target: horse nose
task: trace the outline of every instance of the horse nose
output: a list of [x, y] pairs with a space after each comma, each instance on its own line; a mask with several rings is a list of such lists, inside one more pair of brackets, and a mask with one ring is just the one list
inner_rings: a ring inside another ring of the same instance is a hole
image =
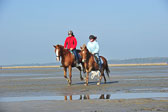
[[56, 57], [56, 60], [59, 61], [60, 61], [59, 57]]

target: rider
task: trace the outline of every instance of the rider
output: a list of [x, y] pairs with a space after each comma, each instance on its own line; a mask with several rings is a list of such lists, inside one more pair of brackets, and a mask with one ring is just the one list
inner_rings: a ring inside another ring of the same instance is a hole
[[89, 51], [90, 52], [95, 56], [93, 57], [97, 57], [98, 60], [99, 70], [101, 70], [101, 63], [102, 65], [99, 55], [99, 45], [96, 39], [97, 39], [97, 37], [93, 35], [90, 35], [89, 38], [90, 41], [87, 43], [87, 47]]
[[72, 31], [70, 30], [68, 33], [68, 37], [66, 39], [64, 44], [64, 48], [66, 48], [74, 53], [75, 57], [75, 59], [76, 61], [75, 60], [76, 66], [80, 66], [77, 64], [79, 64], [79, 60], [78, 55], [76, 50], [77, 42], [77, 41]]

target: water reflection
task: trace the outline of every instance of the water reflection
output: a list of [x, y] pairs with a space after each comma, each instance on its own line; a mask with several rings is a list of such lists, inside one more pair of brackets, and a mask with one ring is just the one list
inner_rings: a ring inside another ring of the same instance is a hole
[[[64, 99], [65, 101], [70, 100], [78, 100], [76, 99], [80, 100], [84, 100], [97, 99], [110, 99], [111, 95], [109, 94], [101, 94], [100, 96], [96, 95], [95, 96], [91, 95], [87, 95], [89, 94], [85, 95], [81, 95], [77, 96], [79, 95], [74, 95], [74, 98], [73, 95], [65, 96], [64, 95]], [[77, 97], [78, 97], [78, 98], [77, 99]]]
[[98, 98], [101, 99], [110, 99], [111, 95], [109, 94], [105, 95], [103, 94]]
[[80, 95], [80, 100], [85, 100], [90, 99], [90, 95]]
[[30, 96], [16, 97], [0, 97], [0, 102], [13, 102], [30, 101], [48, 101], [51, 100], [49, 101], [59, 100], [57, 101], [66, 100], [64, 101], [71, 100], [91, 100], [108, 99], [112, 99], [110, 100], [117, 99], [132, 99], [149, 98], [162, 98], [167, 99], [168, 97], [168, 93], [162, 92], [158, 93], [121, 93], [105, 94], [100, 94], [102, 95], [98, 94], [80, 95], [76, 95], [60, 96], [36, 96], [28, 97]]
[[[68, 96], [64, 96], [64, 100], [68, 100]], [[72, 95], [69, 95], [69, 100], [72, 100]]]

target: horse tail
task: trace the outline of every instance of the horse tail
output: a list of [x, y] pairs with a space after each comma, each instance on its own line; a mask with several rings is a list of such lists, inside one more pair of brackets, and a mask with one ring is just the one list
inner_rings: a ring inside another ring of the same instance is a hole
[[106, 71], [107, 76], [110, 77], [109, 75], [110, 71], [108, 66], [108, 62], [107, 62], [106, 58], [105, 58], [101, 56], [104, 61], [104, 65], [105, 63], [104, 68]]
[[107, 62], [106, 65], [105, 69], [106, 71], [107, 76], [110, 77], [109, 75], [110, 71], [108, 66], [108, 62], [106, 61]]

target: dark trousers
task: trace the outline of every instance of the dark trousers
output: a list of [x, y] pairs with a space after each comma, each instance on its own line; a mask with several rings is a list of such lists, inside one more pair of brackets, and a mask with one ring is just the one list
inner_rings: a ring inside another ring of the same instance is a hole
[[72, 51], [75, 56], [75, 59], [77, 63], [79, 63], [79, 59], [76, 49], [72, 50]]
[[97, 62], [99, 66], [99, 69], [101, 69], [102, 65], [101, 60], [99, 54], [100, 53], [95, 53], [94, 56], [95, 57], [97, 58]]

